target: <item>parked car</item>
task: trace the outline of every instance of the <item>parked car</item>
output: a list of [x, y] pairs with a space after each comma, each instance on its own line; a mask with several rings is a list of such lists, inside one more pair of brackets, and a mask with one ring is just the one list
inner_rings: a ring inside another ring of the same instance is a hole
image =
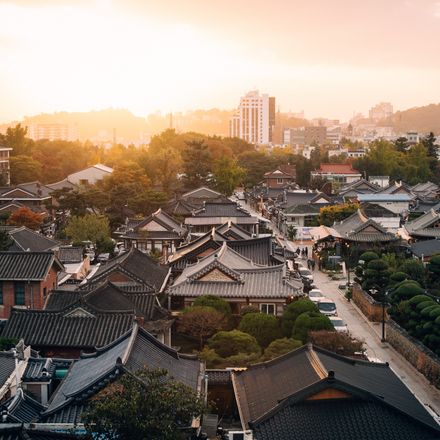
[[326, 299], [323, 294], [319, 289], [312, 289], [308, 292], [308, 296], [311, 301], [317, 304], [317, 303]]
[[313, 283], [313, 281], [314, 281], [312, 272], [308, 269], [304, 267], [299, 267], [298, 270], [299, 273], [302, 278], [307, 280], [308, 281]]
[[328, 299], [324, 299], [326, 300], [319, 301], [318, 304], [319, 311], [323, 314], [329, 316], [336, 316], [337, 314], [336, 304], [332, 300]]
[[330, 316], [329, 318], [333, 326], [337, 332], [348, 332], [348, 328], [346, 324], [341, 318], [333, 316]]

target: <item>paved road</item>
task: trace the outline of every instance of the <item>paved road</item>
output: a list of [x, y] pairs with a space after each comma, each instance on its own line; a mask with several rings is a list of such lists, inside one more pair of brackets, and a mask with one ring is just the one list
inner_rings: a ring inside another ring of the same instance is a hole
[[[381, 324], [370, 323], [360, 311], [356, 307], [353, 303], [346, 300], [343, 293], [337, 286], [345, 281], [333, 281], [325, 274], [316, 269], [314, 273], [315, 285], [323, 292], [325, 296], [332, 299], [336, 304], [339, 316], [347, 323], [349, 330], [353, 336], [364, 341], [367, 351], [367, 355], [371, 358], [376, 358], [383, 362], [388, 362], [390, 366], [393, 370], [424, 405], [432, 410], [437, 416], [437, 420], [440, 421], [440, 391], [429, 383], [424, 376], [417, 371], [409, 362], [392, 348], [389, 344], [381, 342]], [[274, 231], [280, 241], [290, 250], [295, 251], [298, 246], [302, 248], [307, 244], [304, 242], [292, 242], [284, 239], [280, 234], [274, 224], [273, 227]], [[240, 204], [255, 215], [255, 211], [248, 205], [241, 201]], [[309, 255], [311, 255], [311, 247], [309, 244]]]
[[346, 300], [343, 292], [337, 286], [345, 281], [333, 281], [325, 274], [316, 269], [314, 273], [315, 285], [323, 292], [325, 296], [332, 299], [336, 304], [339, 316], [346, 322], [350, 332], [355, 337], [364, 341], [367, 351], [368, 358], [376, 358], [383, 362], [388, 362], [390, 366], [407, 386], [418, 398], [422, 403], [432, 409], [438, 415], [440, 415], [440, 390], [431, 385], [422, 374], [421, 374], [388, 344], [381, 342], [381, 323], [370, 323], [353, 303]]

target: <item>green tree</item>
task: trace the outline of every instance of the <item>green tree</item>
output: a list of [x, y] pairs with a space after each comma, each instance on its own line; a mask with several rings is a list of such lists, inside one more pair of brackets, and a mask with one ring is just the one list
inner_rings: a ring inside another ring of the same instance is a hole
[[134, 374], [127, 372], [115, 383], [109, 385], [92, 400], [88, 409], [84, 415], [85, 427], [90, 438], [101, 440], [115, 438], [122, 440], [142, 439], [161, 440], [176, 440], [185, 438], [184, 428], [190, 428], [192, 419], [201, 415], [204, 408], [203, 403], [191, 388], [170, 378], [166, 370], [160, 369], [155, 370], [143, 369]]
[[244, 176], [244, 169], [238, 166], [236, 159], [224, 156], [216, 161], [213, 172], [214, 176], [215, 185], [218, 190], [223, 194], [227, 196], [231, 196], [236, 188], [240, 183]]
[[230, 304], [222, 298], [212, 295], [204, 295], [199, 297], [194, 301], [193, 306], [211, 307], [228, 317], [231, 316], [232, 313]]
[[420, 260], [412, 259], [408, 259], [401, 264], [398, 271], [407, 274], [412, 280], [416, 281], [422, 285], [424, 285], [425, 279], [425, 268], [423, 264]]
[[294, 301], [287, 306], [283, 313], [281, 324], [282, 331], [285, 336], [290, 337], [296, 320], [298, 316], [305, 312], [318, 312], [318, 308], [313, 302], [306, 298]]
[[355, 203], [347, 203], [345, 204], [337, 205], [325, 207], [321, 208], [318, 217], [318, 221], [320, 225], [331, 226], [337, 221], [341, 221], [347, 218], [357, 211], [359, 207], [359, 205]]
[[410, 148], [406, 156], [405, 165], [403, 169], [403, 177], [409, 184], [414, 184], [432, 179], [433, 175], [437, 162], [437, 160], [430, 157], [425, 147], [421, 144], [416, 144]]
[[237, 330], [230, 331], [221, 331], [212, 336], [208, 341], [207, 346], [216, 352], [221, 358], [228, 358], [235, 355], [244, 354], [251, 354], [260, 353], [260, 347], [254, 337], [247, 333]]
[[13, 242], [9, 234], [6, 230], [0, 229], [0, 252], [5, 251], [7, 251], [11, 246]]
[[199, 342], [199, 348], [202, 349], [205, 342], [210, 337], [217, 331], [221, 329], [225, 329], [227, 327], [228, 321], [227, 317], [222, 313], [212, 307], [202, 306], [195, 306], [185, 309], [178, 319], [177, 326], [179, 332], [196, 338]]
[[5, 135], [0, 134], [0, 144], [8, 148], [12, 148], [11, 155], [12, 156], [26, 155], [29, 156], [31, 152], [33, 141], [26, 137], [27, 132], [27, 128], [20, 125], [22, 124], [18, 124], [14, 127], [8, 127]]
[[440, 285], [440, 254], [439, 254], [432, 256], [427, 268], [428, 270], [428, 274], [430, 286], [433, 287], [438, 288]]
[[255, 151], [248, 151], [241, 154], [238, 158], [238, 162], [239, 166], [245, 170], [244, 183], [246, 187], [251, 187], [257, 184], [263, 179], [264, 173], [271, 171], [276, 165], [275, 161], [266, 153], [262, 151], [253, 150]]
[[207, 185], [209, 182], [209, 175], [212, 170], [211, 167], [212, 158], [210, 150], [203, 140], [193, 140], [187, 142], [185, 148], [182, 153], [183, 169], [185, 175], [185, 179], [190, 187], [196, 188], [200, 186]]
[[110, 236], [110, 230], [108, 218], [104, 216], [99, 216], [92, 214], [87, 214], [83, 216], [74, 216], [70, 218], [65, 229], [65, 235], [75, 243], [81, 243], [87, 241], [89, 241], [95, 244], [98, 242], [107, 240]]
[[10, 162], [11, 184], [18, 184], [28, 182], [41, 180], [42, 170], [41, 164], [29, 156], [21, 155], [10, 157]]
[[264, 348], [268, 346], [273, 341], [281, 337], [281, 333], [278, 320], [274, 315], [272, 315], [261, 313], [247, 313], [242, 319], [239, 325], [238, 329], [255, 337], [259, 345]]
[[402, 153], [405, 153], [409, 147], [408, 139], [405, 137], [398, 137], [394, 142], [394, 143], [396, 150]]
[[388, 268], [388, 264], [384, 260], [380, 259], [372, 260], [367, 264], [363, 274], [363, 278], [362, 287], [367, 290], [370, 290], [374, 289], [379, 290], [377, 294], [382, 293], [385, 288], [389, 282], [390, 272]]
[[306, 343], [308, 339], [309, 332], [313, 331], [324, 330], [335, 330], [329, 318], [326, 316], [318, 312], [303, 312], [295, 321], [292, 336], [295, 339], [300, 340], [304, 343]]
[[302, 346], [303, 345], [302, 341], [297, 340], [290, 338], [280, 338], [282, 339], [277, 339], [271, 342], [268, 347], [264, 351], [264, 353], [261, 359], [263, 361], [267, 361], [283, 355]]

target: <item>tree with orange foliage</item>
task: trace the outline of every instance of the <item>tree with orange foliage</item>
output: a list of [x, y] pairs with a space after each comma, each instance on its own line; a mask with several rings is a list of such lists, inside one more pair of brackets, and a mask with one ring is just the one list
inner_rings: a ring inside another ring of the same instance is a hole
[[19, 226], [24, 226], [30, 229], [36, 230], [40, 229], [43, 220], [41, 215], [34, 212], [27, 207], [23, 206], [11, 214], [7, 222], [8, 225]]

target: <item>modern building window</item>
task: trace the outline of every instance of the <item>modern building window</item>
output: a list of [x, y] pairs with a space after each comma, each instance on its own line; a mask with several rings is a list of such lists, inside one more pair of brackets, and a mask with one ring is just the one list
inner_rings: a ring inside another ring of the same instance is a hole
[[14, 285], [14, 289], [15, 305], [25, 305], [25, 284], [22, 282], [16, 282]]
[[274, 315], [275, 313], [275, 304], [260, 304], [260, 311], [263, 313], [270, 314]]

